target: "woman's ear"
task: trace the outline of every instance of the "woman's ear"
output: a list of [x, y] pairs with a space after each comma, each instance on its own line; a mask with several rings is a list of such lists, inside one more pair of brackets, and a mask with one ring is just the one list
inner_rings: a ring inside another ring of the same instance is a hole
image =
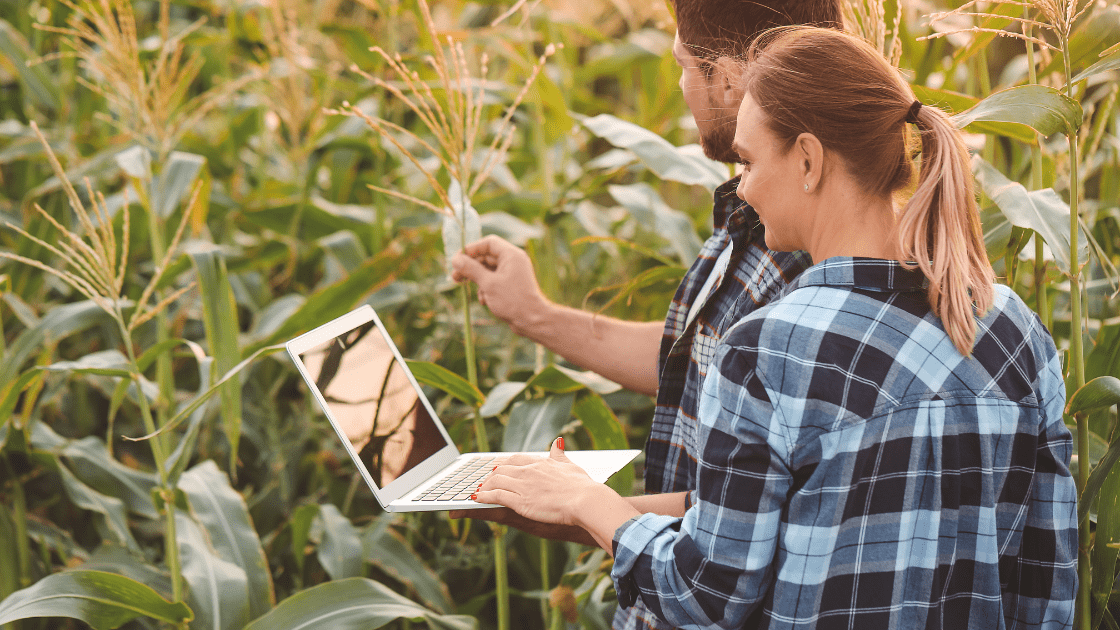
[[710, 62], [712, 69], [710, 84], [718, 90], [718, 94], [724, 107], [738, 109], [743, 98], [744, 92], [742, 81], [744, 70], [742, 63], [730, 57], [722, 56]]
[[801, 133], [795, 140], [792, 150], [798, 162], [798, 173], [801, 178], [805, 192], [812, 193], [820, 186], [823, 177], [825, 152], [819, 139], [811, 133]]

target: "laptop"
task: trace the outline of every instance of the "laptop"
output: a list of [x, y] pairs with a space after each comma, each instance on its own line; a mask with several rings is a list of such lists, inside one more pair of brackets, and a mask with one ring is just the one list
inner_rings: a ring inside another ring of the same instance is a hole
[[[512, 453], [460, 453], [372, 307], [365, 305], [288, 342], [285, 346], [303, 378], [380, 505], [388, 512], [429, 511], [496, 507], [472, 501], [469, 497], [495, 465]], [[584, 468], [595, 481], [602, 483], [636, 457], [639, 450], [566, 451], [570, 460]], [[530, 454], [544, 457], [548, 451]]]

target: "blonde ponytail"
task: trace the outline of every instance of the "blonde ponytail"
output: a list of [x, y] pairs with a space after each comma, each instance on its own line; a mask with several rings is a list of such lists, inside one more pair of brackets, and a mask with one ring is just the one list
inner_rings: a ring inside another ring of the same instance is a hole
[[975, 317], [984, 315], [992, 307], [994, 274], [988, 260], [975, 199], [967, 149], [958, 130], [941, 110], [930, 107], [920, 107], [915, 122], [921, 137], [921, 165], [917, 188], [899, 217], [899, 236], [903, 260], [912, 262], [903, 264], [911, 268], [917, 267], [929, 280], [929, 304], [942, 321], [951, 340], [962, 355], [969, 356], [975, 342], [976, 328]]

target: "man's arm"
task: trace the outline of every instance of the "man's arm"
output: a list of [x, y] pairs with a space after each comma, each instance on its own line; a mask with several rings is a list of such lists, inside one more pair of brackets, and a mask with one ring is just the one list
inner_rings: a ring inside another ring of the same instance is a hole
[[542, 345], [582, 368], [591, 370], [631, 390], [649, 395], [656, 395], [658, 384], [657, 366], [663, 327], [662, 322], [632, 322], [594, 314], [550, 302], [541, 292], [529, 257], [523, 250], [496, 236], [489, 236], [467, 246], [452, 259], [452, 278], [457, 281], [472, 280], [478, 287], [480, 302], [489, 307], [494, 316], [508, 323], [515, 333]]
[[[528, 519], [519, 515], [510, 508], [501, 508], [470, 510], [455, 510], [450, 512], [450, 518], [469, 518], [494, 522], [510, 526], [532, 535], [551, 540], [573, 542], [590, 546], [600, 545], [589, 532], [578, 526], [546, 524]], [[638, 512], [680, 517], [685, 513], [685, 492], [645, 495], [625, 498]]]

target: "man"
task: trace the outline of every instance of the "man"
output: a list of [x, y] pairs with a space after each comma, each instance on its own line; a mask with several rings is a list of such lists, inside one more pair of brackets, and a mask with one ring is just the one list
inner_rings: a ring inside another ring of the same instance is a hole
[[[695, 488], [694, 436], [700, 387], [721, 336], [735, 322], [772, 299], [810, 263], [802, 253], [780, 253], [767, 250], [756, 213], [734, 196], [738, 177], [720, 186], [714, 194], [713, 232], [679, 286], [665, 322], [631, 322], [601, 316], [551, 303], [541, 294], [527, 253], [494, 235], [469, 245], [451, 260], [454, 279], [476, 282], [481, 302], [520, 335], [541, 344], [579, 366], [594, 371], [634, 391], [658, 398], [646, 449], [645, 495], [628, 499], [637, 510], [681, 517], [691, 501], [689, 492]], [[709, 158], [728, 163], [739, 161], [732, 148], [736, 114], [743, 95], [737, 87], [737, 65], [729, 59], [742, 56], [758, 33], [775, 26], [804, 23], [839, 27], [841, 20], [839, 0], [674, 0], [678, 29], [672, 52], [682, 71], [679, 87], [696, 122], [703, 150]], [[547, 526], [522, 519], [507, 509], [451, 513], [452, 517], [482, 518], [505, 523], [539, 536], [594, 544], [589, 535], [580, 529]], [[639, 601], [616, 613], [613, 626], [617, 629], [669, 628]]]

